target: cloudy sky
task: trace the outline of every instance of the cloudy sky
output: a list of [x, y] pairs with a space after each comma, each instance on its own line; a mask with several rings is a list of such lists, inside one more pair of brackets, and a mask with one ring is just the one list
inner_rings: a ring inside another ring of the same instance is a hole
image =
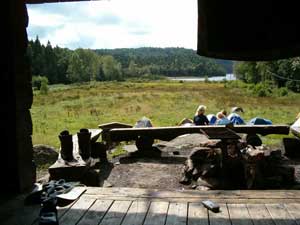
[[67, 47], [71, 49], [82, 48], [92, 48], [90, 49], [109, 48], [160, 47], [182, 47], [196, 49], [197, 43], [197, 0], [101, 0], [99, 1], [93, 1], [69, 3], [55, 3], [32, 5], [27, 5], [29, 17], [29, 26], [27, 30], [29, 39], [34, 39], [38, 35], [41, 42], [45, 44], [49, 40], [53, 46]]

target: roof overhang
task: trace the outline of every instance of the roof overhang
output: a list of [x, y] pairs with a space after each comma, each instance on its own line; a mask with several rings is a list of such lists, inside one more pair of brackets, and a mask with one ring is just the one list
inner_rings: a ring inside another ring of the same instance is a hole
[[[198, 42], [197, 53], [203, 56], [226, 59], [254, 61], [261, 60], [273, 60], [287, 58], [296, 56], [300, 56], [300, 14], [298, 11], [298, 6], [297, 1], [250, 0], [242, 1], [199, 0], [198, 1]], [[91, 0], [25, 0], [27, 4], [43, 3], [89, 1]], [[169, 10], [172, 10], [171, 4]]]
[[25, 0], [25, 3], [28, 4], [37, 4], [48, 3], [52, 3], [67, 2], [73, 2], [88, 1], [99, 1], [97, 0]]
[[250, 0], [242, 1], [199, 0], [198, 1], [198, 46], [197, 53], [200, 55], [217, 58], [253, 61], [264, 60], [273, 60], [287, 58], [296, 56], [300, 56], [300, 15], [298, 11], [297, 1]]

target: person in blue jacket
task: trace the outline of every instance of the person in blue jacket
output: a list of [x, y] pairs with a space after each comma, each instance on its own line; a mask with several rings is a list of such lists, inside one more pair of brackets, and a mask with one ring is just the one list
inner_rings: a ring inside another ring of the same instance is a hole
[[253, 118], [247, 123], [250, 125], [272, 125], [272, 121], [264, 118], [256, 117], [254, 118]]
[[240, 107], [233, 107], [231, 111], [231, 113], [228, 117], [228, 118], [233, 124], [240, 125], [245, 124], [245, 121], [243, 119], [238, 113], [242, 113], [244, 112], [242, 108]]
[[217, 116], [217, 120], [216, 125], [226, 125], [231, 123], [231, 122], [222, 112], [218, 112], [216, 116]]
[[207, 118], [209, 121], [209, 125], [215, 125], [217, 121], [217, 117], [213, 114], [209, 114], [208, 113]]

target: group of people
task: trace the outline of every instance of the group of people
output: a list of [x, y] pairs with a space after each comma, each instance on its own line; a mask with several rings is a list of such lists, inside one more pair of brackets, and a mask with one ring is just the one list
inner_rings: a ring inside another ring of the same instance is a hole
[[209, 114], [207, 115], [205, 114], [206, 110], [206, 106], [204, 105], [199, 105], [192, 120], [190, 119], [184, 119], [178, 124], [181, 126], [202, 125], [226, 125], [230, 124], [237, 125], [272, 125], [272, 121], [271, 120], [259, 117], [252, 118], [251, 120], [246, 123], [240, 114], [244, 113], [244, 112], [243, 108], [239, 107], [233, 107], [229, 115], [227, 115], [227, 111], [223, 109], [219, 112], [215, 114]]
[[230, 114], [227, 117], [227, 111], [223, 109], [215, 115], [213, 114], [205, 115], [206, 107], [205, 105], [200, 105], [197, 109], [193, 119], [193, 123], [196, 125], [226, 125], [231, 123], [234, 124], [245, 124], [244, 120], [242, 118], [239, 113], [243, 113], [244, 112], [242, 108], [240, 107], [233, 107]]

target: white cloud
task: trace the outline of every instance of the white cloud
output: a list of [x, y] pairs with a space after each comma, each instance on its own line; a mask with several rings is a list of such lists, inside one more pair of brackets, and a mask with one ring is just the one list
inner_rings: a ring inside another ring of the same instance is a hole
[[[28, 33], [30, 38], [34, 38], [38, 34], [41, 40], [44, 44], [49, 40], [54, 45], [72, 48], [82, 47], [97, 48], [124, 48], [148, 46], [157, 47], [183, 47], [196, 49], [197, 33], [197, 0], [111, 0], [109, 1], [94, 1], [75, 3], [56, 3], [37, 5], [28, 5], [29, 18], [30, 18]], [[41, 36], [36, 32], [41, 32], [41, 26], [43, 26], [43, 33]]]

